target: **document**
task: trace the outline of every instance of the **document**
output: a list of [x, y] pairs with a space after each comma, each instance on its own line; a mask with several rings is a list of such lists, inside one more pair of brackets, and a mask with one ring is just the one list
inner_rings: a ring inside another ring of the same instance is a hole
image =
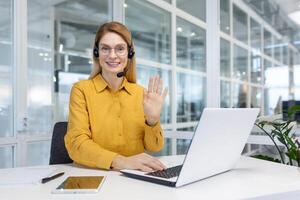
[[21, 168], [17, 168], [1, 169], [0, 172], [0, 186], [8, 185], [31, 184], [37, 184], [41, 182], [41, 179], [52, 174], [56, 169], [55, 167], [47, 166], [43, 167], [39, 167]]

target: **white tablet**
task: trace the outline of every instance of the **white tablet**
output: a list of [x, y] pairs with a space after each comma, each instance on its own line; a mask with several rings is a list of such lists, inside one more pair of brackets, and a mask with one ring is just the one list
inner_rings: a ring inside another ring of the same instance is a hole
[[70, 176], [64, 181], [55, 189], [52, 192], [52, 193], [57, 194], [76, 194], [93, 193], [97, 193], [100, 189], [105, 179], [105, 176]]

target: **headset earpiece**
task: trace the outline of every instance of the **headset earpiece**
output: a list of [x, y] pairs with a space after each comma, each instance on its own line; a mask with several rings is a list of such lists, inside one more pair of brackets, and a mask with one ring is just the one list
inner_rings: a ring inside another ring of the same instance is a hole
[[94, 57], [98, 58], [99, 56], [99, 51], [97, 47], [95, 46], [93, 50], [93, 53]]
[[135, 53], [133, 49], [132, 45], [131, 45], [128, 50], [128, 57], [129, 59], [133, 58], [133, 57]]

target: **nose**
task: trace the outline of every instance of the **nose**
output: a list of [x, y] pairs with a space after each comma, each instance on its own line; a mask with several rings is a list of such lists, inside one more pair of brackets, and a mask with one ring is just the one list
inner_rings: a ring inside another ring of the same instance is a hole
[[111, 48], [113, 49], [110, 49], [109, 56], [111, 58], [116, 58], [117, 56], [115, 52], [115, 49]]

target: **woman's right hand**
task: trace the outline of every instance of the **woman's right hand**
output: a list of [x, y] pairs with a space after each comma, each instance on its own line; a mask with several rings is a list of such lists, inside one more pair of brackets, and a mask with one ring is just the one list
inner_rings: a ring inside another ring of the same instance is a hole
[[149, 172], [166, 169], [166, 167], [156, 158], [149, 155], [145, 153], [141, 153], [133, 156], [126, 157], [119, 155], [116, 156], [113, 160], [111, 165], [112, 169], [117, 170], [125, 169], [129, 169], [140, 170], [145, 172]]

